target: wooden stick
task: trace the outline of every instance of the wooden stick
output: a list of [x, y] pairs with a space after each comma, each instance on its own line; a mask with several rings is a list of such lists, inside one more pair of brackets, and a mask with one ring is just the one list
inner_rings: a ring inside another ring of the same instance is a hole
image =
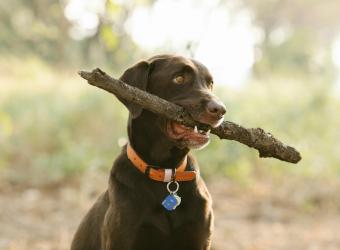
[[[151, 94], [129, 85], [121, 81], [111, 77], [98, 68], [90, 72], [80, 70], [79, 75], [83, 78], [87, 80], [89, 84], [98, 87], [111, 93], [118, 97], [139, 105], [152, 112], [185, 125], [188, 126], [193, 126], [197, 125], [201, 128], [208, 125], [199, 124], [193, 120], [187, 111], [182, 107]], [[248, 129], [229, 121], [224, 121], [219, 127], [211, 129], [211, 133], [215, 134], [221, 139], [235, 140], [259, 151], [259, 157], [272, 157], [286, 162], [295, 163], [299, 162], [301, 159], [300, 153], [294, 148], [283, 143], [274, 137], [274, 136], [260, 128], [250, 128]]]

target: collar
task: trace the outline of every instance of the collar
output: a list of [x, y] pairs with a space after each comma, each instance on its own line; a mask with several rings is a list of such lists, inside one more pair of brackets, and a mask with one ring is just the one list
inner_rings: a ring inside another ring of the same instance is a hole
[[176, 181], [190, 181], [195, 179], [197, 174], [196, 171], [186, 171], [187, 161], [187, 155], [176, 169], [171, 169], [156, 168], [153, 166], [148, 164], [141, 159], [129, 143], [127, 145], [127, 157], [138, 170], [143, 173], [151, 179], [157, 181], [165, 182]]

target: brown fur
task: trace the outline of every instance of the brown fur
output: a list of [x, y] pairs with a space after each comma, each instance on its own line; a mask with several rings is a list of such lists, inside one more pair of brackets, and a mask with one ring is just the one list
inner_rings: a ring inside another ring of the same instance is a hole
[[[176, 210], [168, 212], [162, 207], [161, 203], [168, 194], [165, 183], [152, 181], [136, 169], [128, 159], [126, 153], [126, 146], [115, 161], [110, 174], [108, 190], [100, 196], [81, 223], [74, 237], [71, 249], [76, 250], [209, 250], [213, 221], [212, 204], [210, 195], [203, 181], [199, 175], [194, 181], [181, 182], [178, 194], [182, 198], [182, 202]], [[212, 78], [207, 70], [201, 63], [178, 56], [160, 55], [139, 63], [125, 71], [121, 79], [130, 84], [185, 107], [196, 120], [208, 123], [217, 118], [207, 112], [207, 103], [216, 102], [217, 98], [212, 95], [207, 85], [207, 79]], [[164, 131], [165, 120], [135, 105], [127, 103], [122, 100], [129, 110], [128, 134], [130, 143], [143, 160], [153, 165], [168, 168], [174, 168], [190, 150], [184, 143], [171, 141]], [[172, 82], [173, 76], [179, 71], [188, 74], [189, 83], [179, 87]], [[189, 154], [187, 169], [199, 171], [196, 161]]]

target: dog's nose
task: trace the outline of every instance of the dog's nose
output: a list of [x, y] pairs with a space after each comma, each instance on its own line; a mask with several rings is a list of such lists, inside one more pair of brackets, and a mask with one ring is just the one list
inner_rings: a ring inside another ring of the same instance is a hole
[[206, 108], [209, 114], [219, 117], [222, 117], [226, 112], [226, 108], [224, 104], [221, 101], [212, 99], [207, 104]]

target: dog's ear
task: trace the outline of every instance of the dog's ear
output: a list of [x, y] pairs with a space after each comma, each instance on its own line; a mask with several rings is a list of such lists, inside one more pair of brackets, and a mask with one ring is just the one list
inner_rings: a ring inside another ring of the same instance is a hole
[[[119, 79], [124, 82], [134, 87], [136, 87], [142, 90], [146, 90], [148, 82], [149, 74], [149, 63], [145, 61], [142, 61], [127, 69]], [[138, 105], [130, 103], [129, 102], [122, 99], [119, 99], [128, 109], [132, 118], [137, 118], [142, 112], [143, 108]]]

